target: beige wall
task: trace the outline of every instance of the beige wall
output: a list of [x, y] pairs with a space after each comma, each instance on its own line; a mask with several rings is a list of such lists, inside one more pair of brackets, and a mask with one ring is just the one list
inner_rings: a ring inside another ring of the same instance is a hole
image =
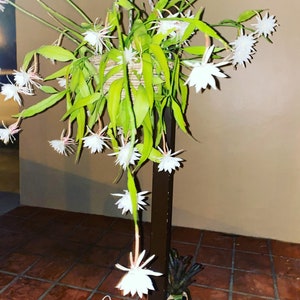
[[[300, 6], [300, 1], [290, 0], [288, 6], [282, 1], [220, 0], [200, 0], [200, 4], [206, 8], [206, 19], [211, 20], [219, 20], [222, 16], [235, 18], [240, 11], [248, 8], [269, 7], [279, 20], [280, 26], [274, 36], [272, 45], [262, 40], [257, 47], [258, 52], [253, 62], [246, 69], [239, 68], [238, 73], [229, 67], [225, 71], [233, 78], [221, 80], [221, 91], [206, 91], [202, 94], [191, 93], [188, 117], [190, 121], [192, 131], [198, 142], [177, 132], [177, 149], [186, 149], [182, 156], [186, 161], [183, 168], [175, 175], [173, 223], [177, 225], [255, 236], [274, 238], [287, 241], [300, 242], [300, 160], [299, 156], [300, 136], [300, 110], [297, 57], [290, 52], [300, 46], [299, 36], [294, 26]], [[47, 141], [59, 137], [63, 124], [57, 121], [60, 116], [60, 107], [24, 124], [21, 142], [21, 200], [23, 204], [53, 207], [119, 216], [113, 200], [108, 194], [124, 189], [124, 181], [116, 185], [112, 183], [119, 171], [112, 167], [114, 158], [109, 158], [104, 155], [90, 156], [85, 152], [80, 165], [75, 165], [72, 159], [59, 156], [50, 149]], [[25, 18], [18, 15], [18, 47], [19, 59], [26, 52], [39, 45], [41, 41], [46, 43], [55, 39], [54, 35]], [[144, 190], [151, 190], [151, 165], [141, 173], [141, 184]], [[92, 9], [95, 16], [100, 15], [103, 8], [102, 4], [98, 10]], [[82, 4], [86, 7], [96, 2], [80, 0]], [[35, 33], [28, 38], [27, 32], [33, 32], [32, 25]], [[33, 0], [25, 2], [34, 4]], [[110, 1], [105, 1], [108, 7]], [[145, 218], [149, 220], [149, 213]]]

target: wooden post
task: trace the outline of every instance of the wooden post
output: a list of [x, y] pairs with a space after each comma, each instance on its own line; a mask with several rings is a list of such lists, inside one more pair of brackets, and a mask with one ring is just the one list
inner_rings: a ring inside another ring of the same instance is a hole
[[[167, 296], [168, 276], [167, 278], [168, 271], [169, 253], [170, 249], [171, 237], [173, 193], [173, 172], [171, 175], [167, 172], [158, 172], [157, 164], [153, 164], [152, 190], [151, 217], [151, 232], [150, 243], [151, 253], [156, 255], [157, 259], [153, 265], [153, 269], [164, 274], [163, 276], [154, 278], [156, 285], [156, 291], [149, 295], [148, 299], [153, 300], [166, 300]], [[165, 120], [167, 128], [166, 140], [169, 147], [174, 152], [175, 140], [175, 121], [171, 109], [167, 108], [165, 112]]]

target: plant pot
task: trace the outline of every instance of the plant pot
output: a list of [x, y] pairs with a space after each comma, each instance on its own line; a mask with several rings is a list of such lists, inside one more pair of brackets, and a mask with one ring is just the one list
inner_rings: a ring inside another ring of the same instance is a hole
[[170, 295], [167, 299], [168, 300], [189, 300], [188, 296], [186, 292], [181, 293], [183, 294], [174, 295]]

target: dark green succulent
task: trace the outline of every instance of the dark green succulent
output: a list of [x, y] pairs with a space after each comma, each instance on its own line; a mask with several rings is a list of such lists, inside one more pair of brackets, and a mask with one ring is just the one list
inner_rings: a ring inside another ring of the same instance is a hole
[[198, 273], [204, 268], [202, 264], [198, 263], [191, 264], [192, 256], [179, 256], [177, 249], [171, 249], [169, 255], [168, 278], [168, 293], [171, 295], [181, 295], [185, 292], [189, 295], [189, 287], [193, 281], [193, 277]]

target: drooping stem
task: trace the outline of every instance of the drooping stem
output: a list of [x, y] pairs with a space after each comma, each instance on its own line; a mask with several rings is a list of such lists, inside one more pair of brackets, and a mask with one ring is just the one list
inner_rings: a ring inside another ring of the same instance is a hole
[[6, 0], [8, 1], [6, 2], [15, 8], [19, 11], [23, 13], [38, 22], [61, 34], [65, 35], [68, 39], [77, 44], [79, 44], [77, 40], [75, 39], [69, 34], [64, 30], [56, 26], [42, 18], [32, 13], [10, 0]]
[[[77, 28], [78, 31], [80, 31], [82, 30], [81, 26], [77, 24], [77, 23], [70, 19], [66, 17], [60, 13], [54, 10], [49, 6], [42, 1], [41, 0], [37, 0], [37, 1], [42, 7], [44, 9], [52, 16], [57, 20], [58, 19], [60, 19], [66, 23], [69, 24], [75, 28]], [[77, 32], [75, 32], [70, 28], [63, 24], [63, 27], [66, 29], [70, 30], [73, 34], [77, 34]]]
[[140, 241], [139, 228], [138, 224], [135, 224], [135, 239], [134, 243], [135, 247], [134, 254], [134, 261], [136, 262], [138, 258], [140, 250]]
[[77, 12], [78, 13], [89, 23], [91, 23], [92, 22], [88, 16], [71, 0], [66, 0]]

